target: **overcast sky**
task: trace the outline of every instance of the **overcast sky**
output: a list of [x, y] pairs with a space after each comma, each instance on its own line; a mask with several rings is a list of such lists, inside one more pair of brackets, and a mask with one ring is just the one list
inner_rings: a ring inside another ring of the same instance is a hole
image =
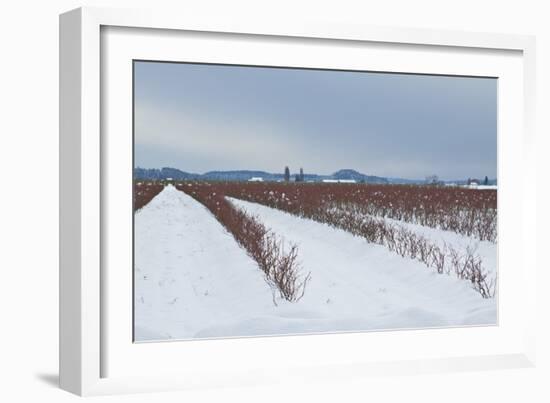
[[374, 73], [145, 62], [135, 62], [135, 166], [147, 168], [175, 167], [188, 172], [203, 173], [207, 171], [244, 169], [282, 172], [287, 164], [294, 173], [302, 166], [306, 173], [330, 174], [340, 169], [351, 168], [366, 174], [391, 177], [422, 178], [435, 173], [442, 179], [459, 179], [471, 177], [496, 177], [497, 131], [497, 79]]

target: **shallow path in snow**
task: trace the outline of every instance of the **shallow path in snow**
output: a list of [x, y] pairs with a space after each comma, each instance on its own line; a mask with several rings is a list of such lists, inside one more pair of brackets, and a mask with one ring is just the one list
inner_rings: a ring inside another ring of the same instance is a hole
[[196, 333], [207, 327], [230, 321], [237, 321], [270, 309], [273, 304], [270, 289], [256, 263], [241, 249], [233, 238], [204, 206], [172, 186], [168, 186], [135, 215], [135, 334], [137, 340], [184, 338], [194, 337]]

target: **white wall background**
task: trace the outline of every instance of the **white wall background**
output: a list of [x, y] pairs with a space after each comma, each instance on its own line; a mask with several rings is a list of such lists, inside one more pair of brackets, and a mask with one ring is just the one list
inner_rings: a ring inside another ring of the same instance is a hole
[[[120, 7], [178, 7], [185, 13], [213, 14], [227, 17], [244, 13], [251, 17], [268, 13], [274, 19], [318, 19], [379, 25], [404, 26], [531, 34], [537, 35], [539, 169], [539, 259], [544, 258], [543, 227], [548, 224], [548, 213], [541, 207], [549, 204], [549, 192], [542, 186], [550, 174], [548, 161], [550, 127], [549, 123], [550, 33], [545, 1], [462, 0], [458, 1], [433, 0], [321, 1], [273, 0], [261, 1], [231, 0], [131, 1], [9, 0], [0, 4], [0, 174], [0, 371], [0, 400], [7, 402], [30, 401], [75, 402], [75, 397], [56, 388], [57, 374], [58, 202], [58, 14], [81, 5]], [[322, 401], [396, 401], [411, 400], [456, 402], [479, 401], [550, 401], [548, 382], [550, 374], [548, 294], [542, 286], [549, 282], [548, 272], [540, 274], [539, 317], [539, 364], [536, 369], [389, 378], [382, 377], [329, 384], [307, 384], [285, 388], [279, 386], [135, 396], [92, 398], [101, 401], [130, 401], [134, 402], [183, 401], [215, 402], [220, 401], [261, 402]]]

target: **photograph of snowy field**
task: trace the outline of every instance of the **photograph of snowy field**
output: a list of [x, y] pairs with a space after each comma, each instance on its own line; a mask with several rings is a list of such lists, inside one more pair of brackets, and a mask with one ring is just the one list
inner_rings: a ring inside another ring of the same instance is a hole
[[497, 246], [496, 78], [484, 78], [140, 61], [134, 61], [134, 165], [133, 170], [134, 248], [134, 342], [471, 326], [496, 326], [498, 289]]

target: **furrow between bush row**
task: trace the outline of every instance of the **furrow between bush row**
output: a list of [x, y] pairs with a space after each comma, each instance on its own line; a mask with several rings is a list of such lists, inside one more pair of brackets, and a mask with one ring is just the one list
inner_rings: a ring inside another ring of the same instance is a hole
[[[292, 244], [286, 247], [283, 239], [265, 226], [256, 218], [235, 207], [220, 193], [213, 192], [207, 184], [198, 185], [189, 183], [184, 185], [178, 184], [176, 188], [192, 197], [209, 209], [214, 216], [233, 236], [240, 246], [244, 248], [249, 256], [256, 261], [260, 269], [264, 272], [266, 280], [272, 289], [282, 298], [291, 302], [296, 302], [303, 297], [307, 283], [310, 278], [310, 273], [303, 277], [300, 273], [300, 265], [298, 259], [298, 249], [296, 245]], [[275, 294], [274, 295], [274, 303], [276, 303]]]
[[[382, 218], [368, 217], [351, 214], [347, 211], [334, 208], [322, 208], [296, 211], [291, 205], [280, 203], [277, 208], [300, 217], [314, 220], [351, 233], [356, 236], [362, 237], [371, 243], [382, 245], [401, 256], [418, 260], [439, 273], [453, 274], [460, 279], [465, 279], [470, 281], [474, 289], [484, 298], [490, 298], [494, 296], [496, 288], [496, 281], [488, 277], [488, 273], [483, 267], [481, 258], [475, 255], [474, 251], [469, 248], [462, 253], [449, 245], [439, 246], [426, 238], [402, 226], [387, 222]], [[244, 197], [244, 200], [269, 206], [269, 203], [249, 197]]]

